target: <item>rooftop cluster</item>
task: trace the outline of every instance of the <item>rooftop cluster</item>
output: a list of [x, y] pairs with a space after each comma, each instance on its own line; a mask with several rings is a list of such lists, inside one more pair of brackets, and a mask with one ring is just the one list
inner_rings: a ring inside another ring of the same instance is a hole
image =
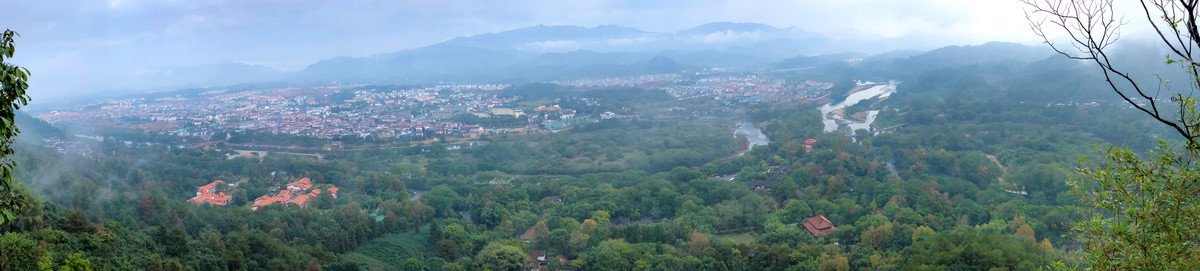
[[353, 88], [337, 86], [305, 88], [288, 88], [247, 91], [214, 90], [200, 93], [180, 94], [165, 98], [110, 100], [93, 105], [61, 108], [38, 117], [53, 124], [85, 122], [99, 126], [120, 127], [154, 133], [209, 138], [231, 132], [256, 132], [330, 138], [342, 136], [373, 136], [388, 137], [421, 134], [428, 130], [444, 133], [463, 131], [483, 131], [482, 127], [454, 122], [448, 119], [460, 114], [476, 112], [491, 113], [493, 108], [503, 108], [515, 102], [517, 98], [499, 98], [487, 92], [499, 89], [504, 85], [443, 85], [436, 87], [398, 90]]
[[[287, 184], [285, 188], [280, 190], [275, 196], [268, 195], [264, 195], [254, 200], [251, 210], [256, 210], [261, 207], [277, 203], [286, 204], [291, 204], [304, 207], [310, 203], [310, 200], [321, 194], [323, 190], [317, 189], [313, 189], [307, 193], [304, 192], [313, 187], [309, 178], [305, 177], [297, 181]], [[338, 188], [332, 187], [327, 190], [333, 198], [337, 197]]]
[[197, 204], [210, 204], [212, 205], [225, 206], [233, 196], [228, 195], [222, 191], [218, 192], [217, 190], [223, 186], [229, 186], [225, 182], [218, 180], [206, 185], [198, 187], [196, 194], [196, 196], [187, 201]]

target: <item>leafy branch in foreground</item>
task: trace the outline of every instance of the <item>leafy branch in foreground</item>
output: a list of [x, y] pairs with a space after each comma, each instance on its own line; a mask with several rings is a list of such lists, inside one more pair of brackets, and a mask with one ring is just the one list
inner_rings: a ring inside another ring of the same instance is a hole
[[0, 195], [0, 225], [16, 219], [16, 214], [26, 203], [24, 196], [16, 194], [13, 185], [13, 167], [15, 163], [11, 158], [13, 151], [12, 144], [19, 131], [15, 123], [15, 112], [22, 106], [26, 105], [30, 98], [26, 93], [28, 86], [27, 82], [29, 74], [28, 69], [4, 62], [5, 58], [10, 58], [14, 55], [15, 49], [13, 45], [14, 39], [18, 34], [10, 30], [5, 30], [0, 36], [0, 138], [2, 142], [0, 146]]
[[1080, 171], [1086, 180], [1071, 180], [1071, 185], [1081, 204], [1077, 209], [1085, 217], [1074, 225], [1084, 247], [1089, 253], [1087, 257], [1093, 268], [1104, 270], [1122, 269], [1175, 270], [1195, 270], [1200, 267], [1200, 230], [1200, 206], [1195, 204], [1196, 195], [1200, 194], [1200, 171], [1192, 160], [1200, 153], [1197, 148], [1187, 148], [1181, 155], [1164, 141], [1160, 141], [1160, 146], [1153, 157], [1144, 159], [1127, 148], [1111, 147], [1103, 153], [1108, 162], [1094, 166], [1084, 158]]

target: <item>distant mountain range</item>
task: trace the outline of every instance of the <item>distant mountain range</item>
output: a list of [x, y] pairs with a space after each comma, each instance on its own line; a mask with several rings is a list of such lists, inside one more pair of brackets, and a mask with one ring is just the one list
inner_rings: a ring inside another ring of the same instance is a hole
[[[191, 88], [199, 91], [215, 87], [242, 88], [258, 86], [290, 86], [363, 83], [368, 84], [431, 84], [440, 82], [519, 83], [613, 76], [670, 73], [707, 68], [716, 68], [798, 72], [797, 77], [819, 80], [901, 80], [923, 78], [918, 84], [938, 89], [950, 87], [945, 80], [961, 81], [958, 74], [975, 74], [992, 86], [1020, 85], [1031, 89], [1034, 84], [1017, 81], [1092, 76], [1095, 71], [1081, 68], [1082, 63], [1066, 61], [1045, 61], [1054, 54], [1045, 47], [1001, 42], [962, 46], [950, 46], [929, 50], [905, 48], [902, 40], [861, 40], [854, 38], [833, 38], [795, 28], [779, 28], [762, 24], [720, 22], [669, 33], [662, 33], [611, 25], [590, 27], [572, 26], [533, 26], [506, 31], [455, 38], [433, 45], [364, 57], [341, 56], [318, 61], [299, 71], [283, 72], [264, 66], [225, 61], [197, 66], [168, 69], [120, 79], [153, 85], [161, 90]], [[1115, 54], [1117, 61], [1130, 63], [1160, 54], [1152, 48], [1132, 46]], [[1174, 72], [1157, 67], [1131, 66], [1143, 74], [1160, 74], [1169, 79], [1185, 79]], [[1002, 77], [1020, 71], [1039, 71], [1016, 77]], [[1073, 88], [1096, 87], [1060, 82]], [[1055, 78], [1037, 77], [1045, 74], [1060, 74]]]
[[571, 79], [582, 76], [628, 75], [631, 71], [652, 71], [671, 72], [688, 69], [712, 67], [732, 68], [769, 67], [786, 58], [852, 51], [872, 53], [893, 50], [879, 42], [831, 38], [792, 27], [780, 28], [764, 24], [718, 22], [670, 33], [649, 32], [634, 28], [606, 25], [592, 27], [539, 25], [500, 32], [461, 37], [428, 46], [365, 57], [342, 56], [319, 61], [297, 72], [283, 72], [263, 66], [224, 61], [200, 66], [174, 68], [140, 75], [126, 80], [137, 80], [153, 86], [188, 87], [214, 87], [234, 84], [276, 81], [303, 84], [346, 83], [424, 83], [442, 81], [500, 82], [511, 81]]

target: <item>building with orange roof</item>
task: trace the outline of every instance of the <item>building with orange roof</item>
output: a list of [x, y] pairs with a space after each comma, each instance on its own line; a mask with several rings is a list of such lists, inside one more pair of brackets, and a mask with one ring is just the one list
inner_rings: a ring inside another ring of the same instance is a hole
[[255, 200], [251, 208], [252, 210], [256, 210], [263, 206], [273, 204], [279, 201], [278, 198], [271, 196], [267, 195], [263, 195]]
[[[307, 193], [303, 192], [308, 190], [313, 186], [310, 179], [306, 177], [296, 181], [287, 184], [285, 189], [282, 189], [273, 196], [269, 195], [264, 195], [256, 199], [250, 209], [256, 210], [261, 207], [277, 203], [290, 204], [305, 207], [309, 205], [311, 200], [315, 198], [323, 192], [321, 189], [313, 189]], [[336, 199], [338, 188], [332, 187], [326, 190]]]
[[827, 218], [822, 215], [818, 215], [813, 217], [808, 218], [803, 224], [807, 231], [815, 237], [822, 235], [828, 234], [832, 232], [836, 229], [833, 225]]
[[312, 187], [312, 185], [309, 178], [305, 177], [299, 180], [288, 184], [287, 187], [288, 190], [306, 190]]
[[217, 185], [221, 184], [225, 184], [220, 179], [209, 184], [202, 186], [199, 187], [197, 193], [198, 196], [203, 193], [214, 193]]
[[301, 206], [306, 206], [310, 197], [308, 196], [310, 195], [299, 195], [287, 201], [286, 203]]
[[218, 186], [226, 183], [220, 180], [218, 180], [206, 185], [198, 187], [196, 194], [196, 196], [187, 201], [196, 204], [208, 204], [222, 206], [226, 205], [232, 196], [228, 195], [223, 192], [217, 192]]

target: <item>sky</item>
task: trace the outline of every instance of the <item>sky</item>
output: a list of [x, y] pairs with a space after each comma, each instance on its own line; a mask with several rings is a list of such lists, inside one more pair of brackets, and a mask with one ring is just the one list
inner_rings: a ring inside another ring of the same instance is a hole
[[835, 37], [870, 37], [879, 38], [918, 37], [947, 45], [978, 44], [990, 41], [1006, 41], [1033, 44], [1040, 40], [1027, 29], [1021, 4], [1014, 0], [775, 0], [759, 1], [737, 0], [648, 1], [640, 0], [523, 0], [519, 1], [469, 0], [324, 1], [304, 0], [72, 0], [50, 1], [0, 0], [0, 27], [19, 31], [16, 57], [8, 62], [29, 68], [32, 72], [30, 93], [35, 97], [56, 98], [101, 91], [123, 84], [114, 79], [150, 73], [166, 68], [227, 61], [264, 65], [284, 71], [295, 71], [320, 60], [340, 56], [366, 56], [425, 46], [457, 37], [501, 31], [536, 25], [570, 25], [591, 26], [611, 24], [658, 32], [671, 32], [720, 21], [761, 23], [779, 27], [794, 27]]

